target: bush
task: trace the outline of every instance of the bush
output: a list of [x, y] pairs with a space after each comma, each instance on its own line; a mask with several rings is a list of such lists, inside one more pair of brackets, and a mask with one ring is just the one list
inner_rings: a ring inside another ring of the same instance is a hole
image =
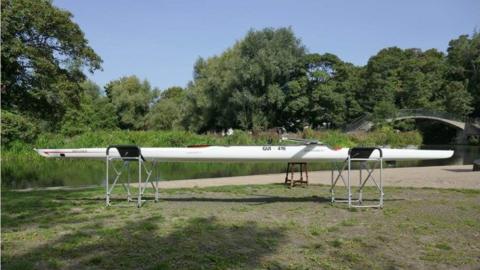
[[19, 141], [29, 143], [33, 142], [39, 134], [39, 130], [37, 126], [33, 124], [33, 122], [27, 118], [19, 114], [16, 114], [8, 111], [2, 110], [1, 113], [1, 129], [2, 145], [10, 145], [15, 141]]

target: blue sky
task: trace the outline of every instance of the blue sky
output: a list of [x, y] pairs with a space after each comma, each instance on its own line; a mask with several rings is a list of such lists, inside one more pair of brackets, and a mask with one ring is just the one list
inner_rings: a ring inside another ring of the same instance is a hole
[[359, 65], [365, 65], [369, 58], [383, 48], [393, 46], [404, 48], [414, 47], [423, 49], [436, 48], [445, 52], [450, 40], [462, 34], [471, 34], [475, 29], [480, 30], [480, 0], [425, 0], [405, 0], [401, 1], [379, 0], [350, 1], [342, 0], [319, 1], [253, 0], [231, 1], [209, 0], [174, 1], [90, 0], [54, 0], [54, 5], [72, 12], [74, 16], [73, 20], [80, 25], [91, 45], [104, 61], [103, 70], [95, 72], [90, 78], [102, 86], [111, 80], [127, 75], [136, 75], [143, 79], [148, 79], [153, 86], [163, 89], [172, 86], [185, 86], [192, 78], [193, 65], [198, 57], [207, 57], [219, 54], [243, 37], [249, 29], [261, 29], [265, 27], [291, 27], [310, 52], [324, 53], [328, 52], [336, 54], [343, 60]]

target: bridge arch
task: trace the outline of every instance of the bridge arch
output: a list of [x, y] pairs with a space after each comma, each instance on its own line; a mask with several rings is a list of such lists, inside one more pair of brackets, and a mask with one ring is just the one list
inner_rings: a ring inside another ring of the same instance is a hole
[[[394, 118], [384, 119], [388, 122], [407, 119], [427, 119], [441, 122], [458, 129], [462, 131], [465, 131], [467, 127], [466, 119], [462, 117], [447, 113], [434, 111], [423, 109], [403, 109], [398, 111]], [[367, 131], [371, 129], [374, 124], [370, 116], [371, 115], [365, 115], [356, 119], [344, 127], [344, 131], [348, 132], [363, 131]]]
[[403, 116], [395, 117], [390, 119], [386, 119], [387, 122], [397, 121], [401, 120], [412, 119], [424, 119], [433, 120], [441, 122], [458, 129], [465, 130], [466, 123], [460, 121], [448, 119], [438, 117], [430, 116], [426, 116], [413, 115], [409, 116]]

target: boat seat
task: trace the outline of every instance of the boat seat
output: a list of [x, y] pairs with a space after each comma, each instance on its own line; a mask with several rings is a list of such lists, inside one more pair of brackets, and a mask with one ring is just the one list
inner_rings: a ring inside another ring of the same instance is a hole
[[134, 145], [111, 145], [109, 146], [108, 146], [106, 151], [107, 157], [109, 154], [109, 152], [111, 148], [116, 148], [118, 151], [120, 155], [123, 160], [128, 160], [133, 161], [138, 160], [138, 157], [141, 157], [142, 160], [145, 161], [145, 159], [141, 153], [141, 149], [138, 146]]

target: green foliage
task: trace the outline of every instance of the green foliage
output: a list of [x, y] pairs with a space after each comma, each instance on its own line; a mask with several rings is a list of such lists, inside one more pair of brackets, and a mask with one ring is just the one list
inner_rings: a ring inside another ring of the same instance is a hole
[[395, 105], [391, 102], [384, 100], [376, 104], [373, 111], [373, 116], [372, 114], [374, 121], [378, 124], [385, 123], [386, 120], [395, 117], [396, 111], [397, 111]]
[[225, 143], [229, 145], [254, 145], [255, 143], [255, 139], [246, 132], [241, 130], [234, 130], [234, 131], [233, 135], [225, 137]]
[[151, 87], [148, 81], [144, 80], [142, 83], [136, 76], [128, 76], [109, 82], [105, 87], [106, 93], [114, 107], [119, 121], [119, 127], [122, 129], [140, 130], [145, 128], [145, 121], [144, 117], [148, 113], [149, 107], [158, 93], [158, 89]]
[[445, 105], [449, 112], [457, 115], [464, 116], [469, 114], [473, 111], [473, 107], [471, 106], [473, 98], [472, 97], [465, 87], [463, 83], [459, 82], [449, 82], [445, 88]]
[[[290, 130], [301, 130], [305, 125], [315, 129], [320, 126], [339, 127], [366, 112], [373, 114], [376, 122], [380, 123], [394, 115], [397, 109], [410, 108], [421, 108], [440, 111], [444, 111], [463, 116], [471, 114], [476, 115], [479, 102], [480, 90], [478, 73], [480, 60], [480, 36], [476, 33], [470, 39], [467, 35], [451, 41], [447, 55], [434, 49], [423, 51], [419, 49], [402, 49], [395, 47], [387, 48], [372, 56], [365, 67], [357, 67], [342, 61], [333, 54], [307, 54], [291, 30], [281, 28], [249, 32], [245, 38], [219, 56], [212, 57], [206, 60], [200, 59], [196, 62], [194, 80], [188, 90], [186, 121], [186, 127], [195, 131], [217, 130], [231, 127], [257, 131], [277, 126], [283, 126]], [[277, 41], [284, 42], [285, 50], [278, 46]], [[276, 70], [271, 64], [277, 64]]]
[[20, 141], [30, 143], [32, 143], [38, 135], [39, 131], [38, 127], [34, 125], [32, 121], [26, 117], [19, 114], [14, 113], [1, 109], [1, 139], [2, 145], [9, 145], [15, 141]]
[[[480, 33], [476, 32], [469, 37], [468, 35], [462, 35], [456, 39], [450, 41], [449, 43], [447, 59], [448, 67], [448, 72], [447, 79], [457, 81], [465, 85], [466, 90], [468, 91], [473, 99], [472, 105], [473, 111], [473, 116], [480, 117]], [[465, 111], [465, 104], [460, 111]], [[464, 100], [462, 103], [469, 105]]]
[[278, 126], [283, 126], [291, 130], [301, 129], [306, 125], [316, 128], [326, 122], [332, 127], [341, 127], [348, 117], [357, 117], [363, 110], [355, 99], [362, 86], [359, 69], [350, 64], [345, 63], [333, 54], [306, 54], [304, 47], [289, 28], [271, 29], [267, 28], [259, 31], [250, 31], [244, 38], [222, 54], [205, 60], [200, 58], [195, 65], [194, 80], [188, 90], [188, 99], [189, 103], [186, 127], [198, 131], [226, 129], [230, 127], [256, 131]]
[[153, 130], [161, 130], [182, 129], [182, 121], [186, 110], [184, 105], [185, 101], [185, 90], [180, 87], [171, 87], [160, 93], [160, 98], [152, 107], [146, 116], [146, 120], [148, 129]]
[[147, 116], [147, 125], [148, 129], [155, 130], [162, 130], [179, 129], [180, 127], [181, 116], [180, 109], [175, 101], [171, 100], [161, 100], [153, 106]]
[[79, 99], [78, 83], [84, 80], [83, 68], [87, 68], [92, 72], [100, 67], [102, 60], [89, 45], [78, 25], [73, 22], [71, 13], [53, 6], [51, 1], [43, 0], [6, 0], [1, 3], [1, 29], [2, 51], [1, 57], [2, 97], [2, 105], [3, 109], [19, 111], [26, 115], [30, 115], [40, 119], [47, 119], [50, 123], [49, 128], [53, 129], [61, 119], [67, 107], [74, 105], [78, 105]]
[[284, 88], [288, 82], [295, 78], [301, 70], [301, 60], [305, 54], [304, 47], [289, 28], [274, 29], [268, 28], [260, 31], [249, 31], [245, 38], [241, 40], [222, 54], [205, 60], [200, 58], [195, 65], [194, 79], [188, 90], [189, 111], [186, 125], [191, 129], [199, 131], [218, 130], [230, 128], [252, 129], [257, 130], [284, 124], [282, 117], [282, 110], [287, 90]]
[[416, 124], [415, 119], [402, 119], [404, 120], [396, 121], [390, 123], [393, 128], [402, 131], [414, 131], [416, 128]]
[[349, 119], [357, 118], [363, 111], [356, 100], [356, 97], [362, 86], [364, 84], [360, 76], [359, 69], [348, 63], [343, 62], [337, 56], [327, 53], [323, 55], [315, 54], [307, 55], [304, 60], [305, 68], [306, 73], [302, 77], [302, 81], [306, 81], [306, 86], [302, 87], [307, 91], [302, 95], [309, 98], [305, 111], [304, 122], [314, 128], [326, 124], [330, 127], [341, 127]]
[[435, 101], [440, 97], [436, 96], [441, 92], [443, 85], [444, 78], [444, 73], [446, 69], [443, 53], [437, 51], [433, 49], [423, 52], [419, 49], [409, 49], [403, 50], [396, 47], [391, 47], [380, 51], [377, 55], [371, 57], [366, 67], [366, 90], [361, 101], [367, 110], [373, 110], [376, 105], [381, 101], [393, 103], [400, 108], [434, 108], [439, 109], [443, 107]]
[[371, 132], [366, 133], [362, 132], [350, 134], [343, 133], [338, 131], [332, 131], [320, 132], [309, 129], [304, 130], [302, 137], [308, 139], [315, 139], [333, 147], [343, 147], [366, 146], [372, 147], [373, 146], [382, 146], [388, 145], [392, 147], [404, 147], [410, 145], [422, 145], [422, 137], [418, 131], [399, 132], [394, 130], [391, 127], [385, 126], [381, 128]]
[[375, 146], [386, 146], [388, 145], [392, 147], [404, 147], [410, 145], [422, 145], [422, 138], [421, 134], [417, 131], [399, 132], [388, 126], [382, 126], [382, 127], [374, 131], [367, 133], [359, 133], [355, 135], [352, 139], [355, 145], [372, 147]]
[[476, 104], [480, 104], [476, 97], [480, 96], [480, 92], [476, 92], [480, 89], [478, 67], [480, 67], [480, 37], [475, 33], [471, 40], [466, 35], [450, 42], [447, 56], [434, 49], [423, 51], [419, 49], [408, 49], [404, 50], [394, 47], [381, 50], [377, 55], [371, 57], [366, 67], [365, 77], [366, 81], [366, 91], [358, 99], [367, 111], [375, 110], [379, 103], [384, 102], [383, 107], [388, 103], [393, 104], [398, 108], [423, 108], [444, 111], [463, 116], [469, 115], [474, 109]]
[[160, 93], [160, 98], [163, 99], [177, 99], [181, 101], [185, 96], [185, 92], [183, 88], [176, 86], [172, 87], [171, 87], [165, 90]]
[[314, 139], [319, 141], [332, 147], [338, 148], [339, 147], [351, 147], [355, 145], [350, 135], [334, 130], [330, 131], [322, 132], [315, 131], [311, 129], [304, 129], [302, 136], [305, 139]]
[[[250, 134], [241, 130], [235, 130], [232, 136], [221, 136], [217, 134], [211, 134], [199, 135], [195, 133], [187, 131], [128, 131], [115, 130], [113, 131], [89, 131], [73, 136], [66, 136], [61, 134], [45, 133], [39, 134], [34, 142], [27, 144], [23, 143], [17, 144], [13, 144], [5, 150], [10, 150], [17, 146], [14, 150], [22, 152], [23, 150], [30, 151], [33, 147], [38, 148], [71, 148], [94, 147], [104, 147], [114, 144], [137, 144], [146, 147], [181, 147], [198, 144], [217, 145], [264, 145], [270, 142], [278, 143], [278, 134], [265, 132], [257, 134]], [[321, 132], [307, 129], [302, 133], [297, 134], [298, 137], [309, 139], [316, 139], [334, 147], [351, 147], [367, 140], [374, 145], [384, 145], [388, 144], [394, 146], [421, 145], [421, 137], [418, 132], [395, 132], [392, 128], [385, 127], [374, 132], [364, 133], [348, 134], [335, 130]]]
[[100, 94], [100, 89], [97, 85], [90, 81], [86, 81], [81, 84], [83, 92], [80, 97], [80, 104], [79, 108], [69, 108], [66, 112], [61, 123], [61, 133], [70, 136], [82, 133], [87, 131], [102, 130], [110, 130], [117, 129], [117, 119], [113, 105], [108, 99]]
[[49, 133], [40, 135], [36, 142], [36, 147], [40, 148], [44, 147], [48, 148], [91, 147], [105, 147], [114, 144], [136, 144], [148, 147], [165, 147], [169, 146], [173, 147], [186, 146], [190, 144], [222, 144], [220, 137], [213, 135], [198, 135], [194, 133], [183, 131], [110, 131], [98, 131], [96, 132], [87, 132], [71, 137]]

